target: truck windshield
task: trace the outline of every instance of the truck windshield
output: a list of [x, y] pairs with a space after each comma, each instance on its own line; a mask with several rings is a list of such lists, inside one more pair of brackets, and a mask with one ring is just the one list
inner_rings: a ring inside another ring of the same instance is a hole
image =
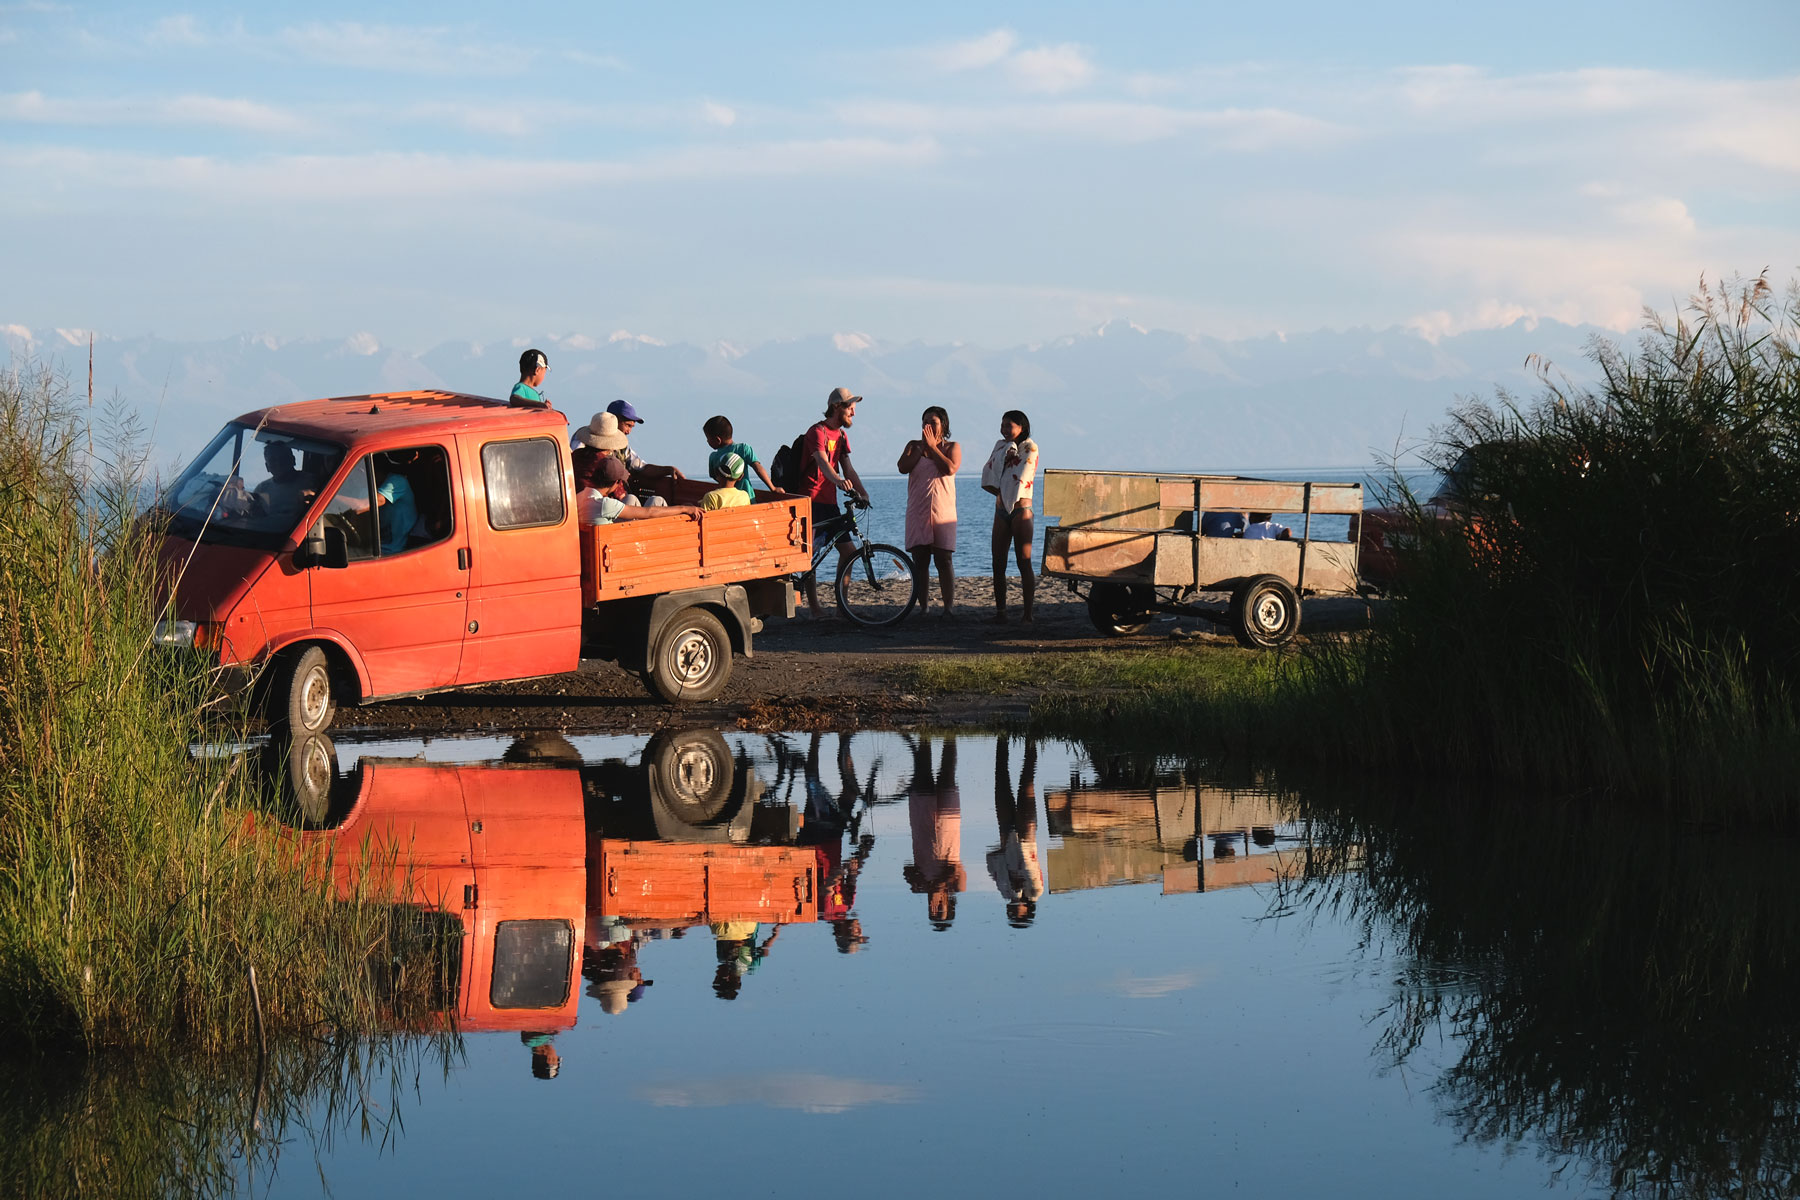
[[319, 487], [332, 477], [345, 455], [342, 447], [265, 428], [260, 430], [238, 423], [228, 424], [163, 494], [158, 507], [169, 515], [171, 532], [189, 540], [277, 549], [303, 520], [315, 502]]

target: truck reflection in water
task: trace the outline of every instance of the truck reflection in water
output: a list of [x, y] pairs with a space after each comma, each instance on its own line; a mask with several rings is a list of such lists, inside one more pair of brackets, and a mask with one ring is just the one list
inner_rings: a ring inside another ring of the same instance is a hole
[[456, 764], [364, 756], [340, 779], [335, 746], [321, 734], [269, 751], [307, 843], [328, 852], [334, 883], [345, 897], [386, 885], [436, 921], [447, 923], [439, 1017], [462, 1032], [517, 1031], [532, 1050], [534, 1075], [552, 1078], [561, 1066], [552, 1038], [577, 1023], [579, 974], [604, 1013], [621, 1015], [653, 985], [638, 962], [645, 945], [704, 928], [716, 943], [715, 995], [733, 1000], [787, 925], [830, 922], [840, 952], [853, 953], [867, 942], [854, 913], [856, 881], [874, 838], [859, 834], [858, 787], [847, 739], [839, 739], [836, 790], [821, 779], [819, 735], [803, 760], [776, 764], [805, 780], [800, 805], [770, 795], [747, 757], [734, 757], [723, 736], [712, 730], [689, 730], [653, 736], [636, 762], [613, 759], [585, 764], [574, 746], [556, 734], [515, 740], [499, 762]]

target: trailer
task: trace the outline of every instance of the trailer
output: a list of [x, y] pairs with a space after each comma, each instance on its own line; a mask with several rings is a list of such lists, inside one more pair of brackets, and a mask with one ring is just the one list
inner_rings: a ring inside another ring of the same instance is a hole
[[[1045, 531], [1041, 573], [1064, 580], [1085, 599], [1093, 624], [1107, 635], [1122, 636], [1140, 631], [1156, 613], [1193, 616], [1226, 627], [1247, 647], [1272, 648], [1286, 644], [1299, 632], [1302, 596], [1356, 595], [1359, 581], [1356, 529], [1364, 505], [1360, 483], [1266, 480], [1238, 476], [1051, 469], [1043, 473], [1044, 511], [1060, 522]], [[1205, 535], [1207, 514], [1245, 514], [1253, 511], [1298, 516], [1291, 538], [1265, 539]], [[1315, 517], [1349, 515], [1352, 533], [1348, 541], [1315, 539]], [[1225, 606], [1200, 601], [1204, 593], [1229, 593]]]

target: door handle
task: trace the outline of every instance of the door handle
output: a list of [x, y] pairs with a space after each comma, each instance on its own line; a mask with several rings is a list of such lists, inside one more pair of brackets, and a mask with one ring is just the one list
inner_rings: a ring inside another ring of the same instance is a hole
[[470, 553], [468, 547], [460, 547], [457, 552], [458, 570], [468, 571], [470, 565]]

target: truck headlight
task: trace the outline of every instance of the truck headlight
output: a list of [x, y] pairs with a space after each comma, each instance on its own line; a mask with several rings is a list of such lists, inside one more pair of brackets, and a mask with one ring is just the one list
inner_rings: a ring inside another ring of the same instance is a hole
[[161, 619], [157, 621], [153, 633], [153, 641], [160, 645], [188, 649], [205, 648], [217, 639], [212, 636], [215, 627], [205, 622]]

